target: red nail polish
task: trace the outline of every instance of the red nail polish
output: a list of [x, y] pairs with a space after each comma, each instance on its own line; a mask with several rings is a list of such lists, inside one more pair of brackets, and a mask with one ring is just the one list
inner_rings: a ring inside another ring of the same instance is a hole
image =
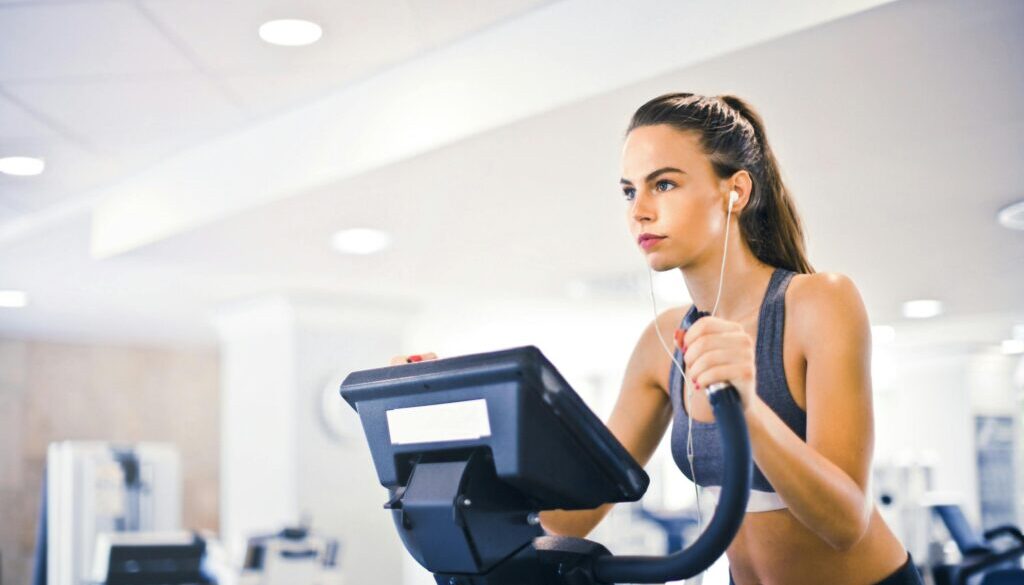
[[408, 358], [408, 362], [412, 363], [419, 362], [423, 359], [421, 355], [413, 355]]

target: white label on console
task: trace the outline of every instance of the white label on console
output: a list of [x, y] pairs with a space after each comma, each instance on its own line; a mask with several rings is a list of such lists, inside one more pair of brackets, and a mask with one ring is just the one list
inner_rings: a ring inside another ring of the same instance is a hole
[[425, 406], [388, 410], [386, 413], [391, 444], [406, 444], [477, 439], [491, 436], [486, 399], [473, 400]]

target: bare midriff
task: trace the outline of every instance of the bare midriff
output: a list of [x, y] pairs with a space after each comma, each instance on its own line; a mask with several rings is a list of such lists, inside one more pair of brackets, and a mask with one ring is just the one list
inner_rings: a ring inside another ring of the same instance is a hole
[[869, 585], [879, 582], [900, 568], [907, 560], [906, 550], [881, 519], [877, 509], [874, 510], [866, 533], [858, 543], [848, 550], [840, 551], [833, 548], [806, 527], [787, 510], [782, 510], [747, 514], [739, 532], [727, 551], [731, 572], [737, 585], [816, 585], [826, 583], [833, 585]]

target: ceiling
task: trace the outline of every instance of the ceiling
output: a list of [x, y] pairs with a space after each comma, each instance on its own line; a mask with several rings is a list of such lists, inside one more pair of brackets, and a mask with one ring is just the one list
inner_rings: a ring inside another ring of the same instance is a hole
[[[1011, 0], [972, 2], [899, 0], [752, 44], [739, 43], [699, 62], [622, 83], [344, 177], [309, 184], [296, 177], [295, 189], [97, 260], [90, 252], [96, 234], [90, 215], [117, 184], [160, 171], [168, 157], [181, 161], [214, 152], [221, 137], [268, 121], [298, 120], [318, 99], [406, 63], [499, 34], [572, 3], [502, 2], [500, 11], [485, 11], [468, 2], [297, 2], [324, 25], [326, 39], [307, 56], [273, 51], [248, 34], [282, 2], [140, 1], [0, 2], [0, 154], [32, 148], [47, 158], [48, 172], [34, 179], [0, 178], [0, 287], [28, 290], [32, 304], [21, 310], [0, 309], [0, 334], [142, 342], [213, 343], [208, 314], [223, 302], [264, 293], [301, 292], [414, 301], [480, 296], [565, 296], [574, 284], [619, 282], [643, 273], [642, 261], [627, 236], [618, 181], [622, 133], [632, 111], [649, 98], [668, 91], [739, 94], [759, 108], [807, 231], [811, 262], [820, 270], [846, 272], [858, 283], [874, 323], [893, 322], [904, 299], [940, 297], [953, 317], [990, 313], [1024, 314], [1024, 234], [997, 227], [995, 212], [1023, 196], [1024, 119], [1017, 114], [1024, 91], [1024, 4]], [[392, 249], [375, 257], [346, 257], [331, 252], [328, 239], [336, 229], [360, 226], [387, 228], [396, 238]], [[609, 56], [611, 78], [629, 69]], [[623, 23], [625, 33], [642, 33], [642, 23]], [[214, 24], [245, 22], [245, 27], [225, 31]], [[600, 52], [579, 57], [600, 65]], [[515, 106], [493, 101], [494, 110]]]
[[[0, 0], [0, 157], [25, 152], [44, 157], [53, 171], [30, 182], [0, 175], [0, 222], [44, 209], [96, 187], [106, 185], [188, 147], [276, 114], [337, 88], [545, 4], [551, 0], [505, 0], [483, 3], [466, 0], [293, 0]], [[255, 33], [261, 23], [274, 18], [308, 18], [324, 28], [322, 41], [307, 47], [274, 47], [263, 42]]]

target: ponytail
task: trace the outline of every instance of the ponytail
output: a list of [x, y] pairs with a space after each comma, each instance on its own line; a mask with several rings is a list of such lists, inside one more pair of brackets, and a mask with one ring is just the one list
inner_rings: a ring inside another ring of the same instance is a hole
[[743, 239], [754, 255], [763, 263], [800, 273], [813, 273], [814, 269], [806, 258], [804, 232], [793, 201], [782, 179], [779, 166], [765, 134], [763, 121], [754, 109], [740, 98], [732, 95], [709, 97], [685, 93], [663, 95], [650, 101], [639, 108], [632, 118], [627, 133], [640, 126], [667, 124], [679, 130], [699, 132], [701, 145], [719, 178], [727, 178], [744, 169], [752, 176], [754, 187], [749, 200], [739, 216], [739, 224]]

